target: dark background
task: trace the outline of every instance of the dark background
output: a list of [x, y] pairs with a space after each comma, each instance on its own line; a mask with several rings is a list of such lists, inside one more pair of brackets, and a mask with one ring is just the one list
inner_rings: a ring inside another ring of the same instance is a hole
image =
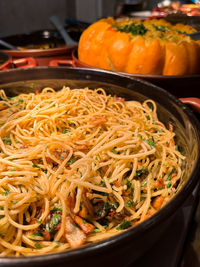
[[[43, 29], [51, 29], [52, 26], [48, 19], [52, 14], [59, 16], [62, 22], [65, 23], [65, 18], [70, 18], [77, 19], [88, 22], [92, 22], [96, 20], [101, 17], [105, 17], [114, 15], [116, 9], [116, 5], [123, 1], [115, 0], [0, 0], [0, 37], [8, 36], [15, 34], [28, 33], [32, 31]], [[160, 0], [123, 0], [130, 3], [135, 3], [145, 1], [146, 5], [146, 9], [152, 9], [156, 4]]]

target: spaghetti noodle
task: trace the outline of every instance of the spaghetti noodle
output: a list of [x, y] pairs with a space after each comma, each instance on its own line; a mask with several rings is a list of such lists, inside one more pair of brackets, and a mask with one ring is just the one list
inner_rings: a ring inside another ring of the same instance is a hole
[[174, 139], [175, 134], [171, 123], [168, 130], [157, 118], [156, 105], [151, 99], [141, 103], [107, 95], [103, 89], [91, 90], [87, 88], [70, 90], [67, 86], [60, 91], [56, 92], [51, 88], [46, 88], [40, 93], [22, 94], [16, 97], [8, 98], [3, 90], [0, 91], [1, 100], [0, 105], [0, 209], [0, 256], [26, 256], [57, 252], [80, 246], [88, 242], [93, 242], [108, 237], [139, 223], [153, 214], [170, 200], [182, 185], [182, 172], [181, 168], [184, 157], [177, 149]]

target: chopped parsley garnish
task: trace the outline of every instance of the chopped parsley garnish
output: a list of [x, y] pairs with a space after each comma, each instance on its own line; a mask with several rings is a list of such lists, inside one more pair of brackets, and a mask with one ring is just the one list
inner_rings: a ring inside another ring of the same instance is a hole
[[176, 169], [173, 169], [170, 173], [167, 179], [168, 180], [170, 181], [172, 177], [172, 173], [173, 175], [176, 171]]
[[133, 201], [134, 200], [130, 199], [126, 202], [125, 206], [127, 207], [131, 207], [133, 205]]
[[101, 230], [97, 228], [92, 231], [95, 233], [100, 233], [101, 231]]
[[140, 23], [142, 24], [137, 24], [133, 22], [134, 23], [131, 23], [126, 25], [118, 26], [114, 26], [114, 28], [118, 31], [127, 33], [131, 33], [133, 35], [143, 35], [148, 31], [147, 28], [145, 28], [144, 24]]
[[15, 138], [14, 139], [16, 143], [18, 143], [20, 142]]
[[72, 222], [72, 223], [75, 227], [79, 227], [77, 223], [76, 222]]
[[147, 184], [147, 181], [146, 179], [142, 185], [144, 188]]
[[75, 162], [75, 158], [72, 156], [68, 162], [68, 165], [70, 165], [74, 163]]
[[123, 230], [128, 228], [131, 227], [131, 222], [129, 221], [124, 220], [116, 229], [119, 230]]
[[117, 150], [116, 152], [116, 147], [114, 147], [111, 151], [113, 152], [111, 153], [118, 154]]
[[11, 191], [9, 189], [5, 189], [7, 190], [1, 192], [2, 195], [7, 196], [9, 194], [10, 194]]
[[42, 247], [39, 243], [35, 243], [35, 248], [37, 249], [41, 249]]
[[61, 216], [60, 215], [56, 213], [57, 214], [54, 214], [51, 220], [50, 231], [50, 233], [54, 233], [54, 228], [57, 226], [61, 219]]
[[103, 207], [99, 209], [96, 211], [96, 215], [99, 217], [103, 217], [102, 216], [104, 212], [105, 211], [109, 211], [111, 209], [115, 209], [116, 210], [117, 209], [117, 205], [113, 204], [114, 203], [110, 204], [108, 202], [104, 202]]
[[147, 120], [150, 120], [150, 116], [148, 114], [146, 117]]
[[113, 206], [114, 205], [110, 205], [108, 202], [104, 202], [104, 208], [103, 206], [104, 210], [108, 210], [112, 208]]
[[144, 141], [152, 148], [156, 147], [155, 146], [153, 137], [151, 138], [150, 138]]
[[154, 24], [151, 25], [155, 28], [155, 30], [163, 32], [166, 32], [166, 27], [162, 25], [158, 26]]
[[68, 130], [67, 128], [63, 130], [62, 133], [65, 134], [69, 132], [69, 128]]
[[8, 137], [6, 137], [2, 138], [3, 142], [8, 145], [11, 145], [11, 139], [9, 135]]
[[34, 236], [43, 236], [42, 233], [38, 232], [35, 232], [30, 235]]
[[53, 207], [52, 211], [62, 211], [62, 207], [58, 206], [54, 206], [56, 207]]
[[69, 127], [70, 125], [71, 127], [72, 123], [69, 119], [68, 121]]
[[36, 164], [33, 164], [32, 167], [35, 168], [40, 168], [40, 166]]
[[126, 183], [127, 188], [126, 191], [131, 187], [132, 183], [131, 181], [127, 180]]
[[177, 29], [174, 29], [174, 31], [180, 34], [186, 34], [187, 36], [187, 33], [185, 31], [183, 32]]
[[171, 180], [167, 185], [167, 188], [170, 188], [172, 184]]

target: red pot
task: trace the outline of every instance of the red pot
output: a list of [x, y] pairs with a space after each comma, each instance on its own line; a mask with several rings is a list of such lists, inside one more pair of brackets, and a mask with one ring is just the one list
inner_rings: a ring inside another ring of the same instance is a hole
[[[5, 52], [12, 56], [13, 59], [17, 59], [27, 57], [34, 57], [38, 66], [48, 66], [51, 60], [69, 59], [75, 46], [66, 46], [64, 42], [57, 32], [52, 30], [41, 30], [43, 31], [38, 31], [27, 34], [16, 35], [3, 38], [3, 40], [18, 47], [28, 48], [21, 50], [6, 50], [2, 47], [0, 47], [0, 51]], [[47, 44], [50, 48], [44, 49]]]
[[13, 60], [11, 56], [9, 54], [2, 52], [0, 52], [0, 70], [5, 70], [13, 68], [24, 68], [35, 67], [36, 65], [36, 61], [35, 59], [31, 57], [21, 58]]

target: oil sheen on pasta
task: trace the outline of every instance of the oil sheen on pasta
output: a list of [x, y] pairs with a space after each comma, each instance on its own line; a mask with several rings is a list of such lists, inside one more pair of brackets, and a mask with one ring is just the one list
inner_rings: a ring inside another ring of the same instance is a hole
[[72, 90], [66, 86], [56, 93], [52, 88], [46, 88], [40, 93], [22, 94], [16, 97], [8, 98], [4, 91], [0, 91], [0, 184], [0, 256], [24, 256], [58, 252], [78, 247], [89, 242], [94, 242], [113, 235], [139, 223], [152, 215], [170, 200], [182, 185], [182, 172], [181, 168], [184, 157], [178, 150], [174, 140], [175, 133], [171, 124], [166, 126], [158, 120], [156, 108], [156, 104], [151, 100], [147, 100], [143, 103], [132, 101], [126, 101], [119, 97], [107, 95], [103, 89], [91, 90], [87, 88]]

